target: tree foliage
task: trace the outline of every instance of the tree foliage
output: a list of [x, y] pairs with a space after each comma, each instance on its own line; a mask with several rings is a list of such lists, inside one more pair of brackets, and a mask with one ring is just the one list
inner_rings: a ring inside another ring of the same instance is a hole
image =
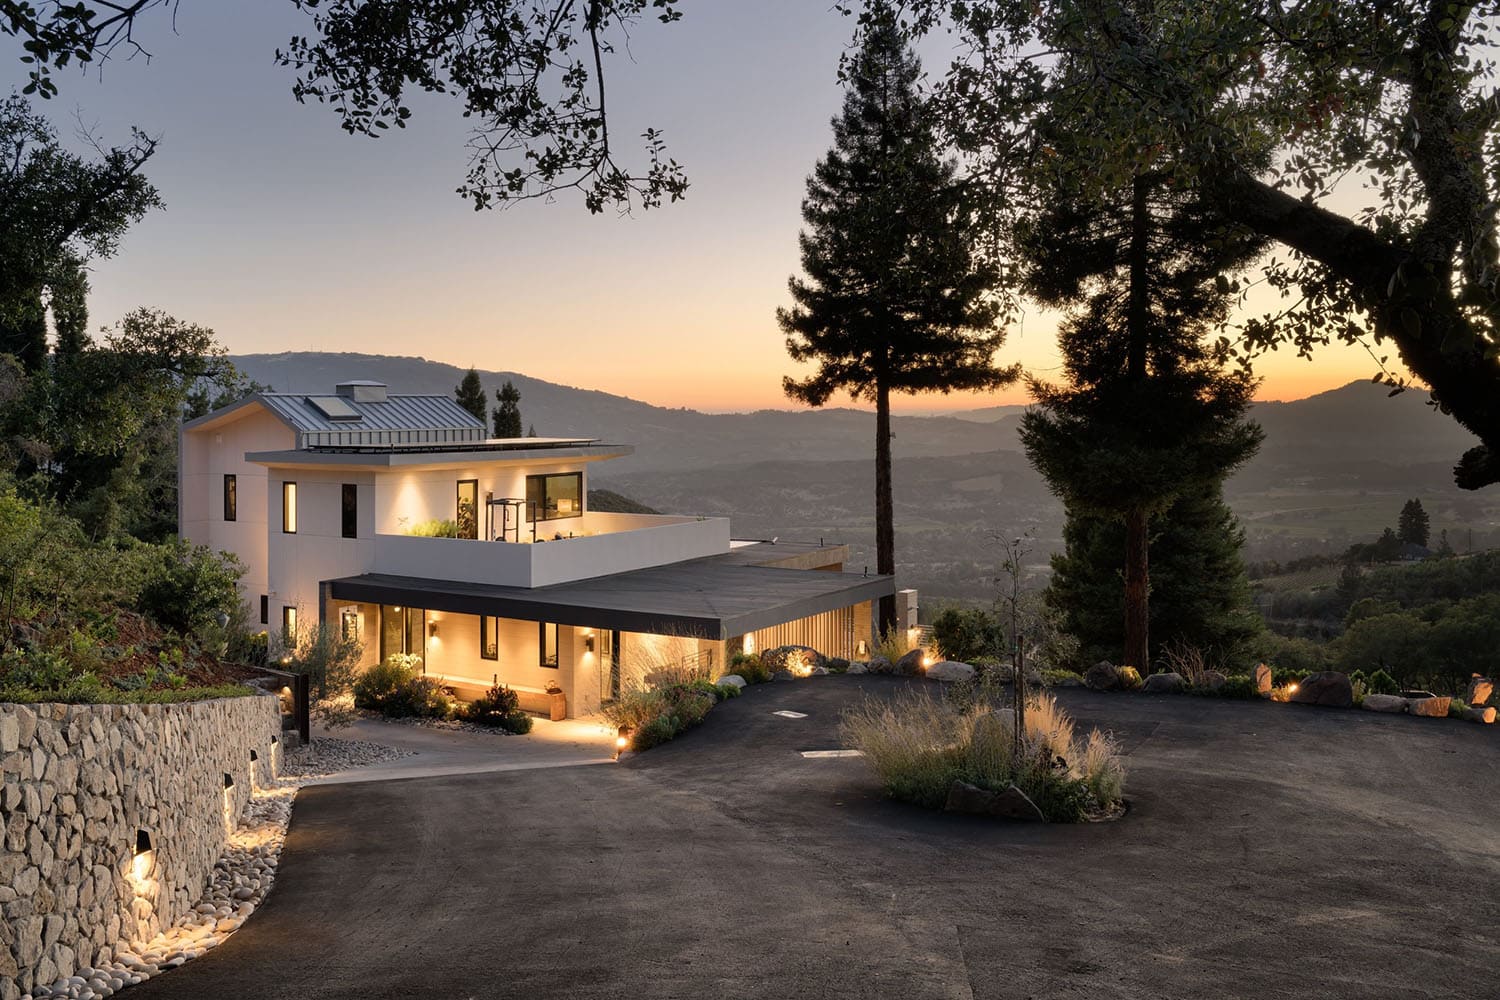
[[[999, 276], [971, 254], [972, 220], [962, 187], [936, 141], [930, 107], [919, 89], [920, 66], [914, 53], [903, 44], [892, 14], [870, 24], [849, 67], [842, 111], [833, 121], [834, 145], [808, 180], [799, 245], [803, 276], [788, 280], [793, 306], [776, 311], [791, 359], [818, 365], [804, 378], [784, 377], [783, 388], [794, 399], [819, 407], [840, 390], [876, 404], [876, 563], [879, 573], [895, 572], [890, 463], [890, 394], [995, 388], [1015, 379], [1017, 371], [995, 367], [993, 357], [1004, 336], [994, 328], [999, 307], [989, 293]], [[894, 602], [881, 600], [881, 628], [888, 629], [894, 620]]]
[[493, 412], [494, 428], [495, 437], [503, 439], [521, 438], [522, 434], [522, 418], [519, 406], [521, 396], [511, 380], [506, 380], [500, 389], [496, 391], [497, 405]]
[[457, 404], [470, 413], [483, 424], [488, 424], [487, 395], [476, 370], [472, 366], [464, 376], [459, 385], [454, 388]]
[[[986, 186], [998, 218], [1035, 201], [1037, 169], [1052, 170], [1056, 151], [1042, 122], [1078, 121], [1067, 153], [1079, 178], [1107, 190], [1144, 171], [1167, 170], [1177, 188], [1196, 190], [1207, 204], [1281, 246], [1265, 263], [1262, 279], [1284, 294], [1284, 308], [1245, 323], [1242, 342], [1250, 355], [1284, 344], [1306, 354], [1335, 339], [1369, 345], [1382, 366], [1376, 377], [1401, 389], [1405, 378], [1385, 367], [1384, 346], [1391, 343], [1409, 372], [1430, 387], [1434, 402], [1482, 440], [1454, 469], [1458, 485], [1474, 489], [1500, 480], [1500, 248], [1494, 216], [1500, 204], [1500, 107], [1493, 97], [1495, 4], [1425, 0], [1354, 3], [1223, 0], [1208, 18], [1202, 3], [1118, 0], [914, 0], [906, 6], [912, 34], [952, 28], [959, 52], [940, 89], [947, 135]], [[1363, 207], [1349, 214], [1335, 198], [1358, 186]], [[880, 4], [870, 2], [863, 16], [874, 17]]]
[[1413, 498], [1406, 501], [1399, 515], [1397, 534], [1403, 544], [1426, 548], [1430, 537], [1430, 519], [1419, 499]]

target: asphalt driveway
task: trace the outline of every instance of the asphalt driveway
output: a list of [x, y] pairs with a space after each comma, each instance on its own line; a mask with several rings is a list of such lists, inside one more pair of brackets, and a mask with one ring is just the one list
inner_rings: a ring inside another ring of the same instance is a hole
[[799, 750], [837, 748], [837, 711], [853, 697], [890, 695], [904, 681], [845, 677], [761, 686], [717, 708], [702, 728], [618, 766], [499, 772], [313, 787], [300, 792], [275, 891], [241, 931], [213, 953], [131, 991], [133, 997], [523, 997], [527, 998], [812, 997], [1447, 998], [1500, 996], [1500, 804], [1495, 792], [1500, 728], [1257, 703], [1063, 692], [1078, 723], [1113, 729], [1129, 751], [1128, 816], [1115, 824], [1031, 827], [936, 815], [885, 800], [860, 759], [803, 759]]

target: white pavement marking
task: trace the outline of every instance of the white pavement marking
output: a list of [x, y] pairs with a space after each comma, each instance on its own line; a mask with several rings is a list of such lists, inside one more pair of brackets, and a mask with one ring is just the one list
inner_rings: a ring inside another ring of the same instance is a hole
[[835, 750], [808, 750], [800, 752], [802, 757], [811, 759], [834, 758], [863, 757], [862, 751], [855, 749], [837, 749]]
[[801, 719], [807, 717], [806, 713], [802, 713], [788, 710], [781, 710], [771, 713], [777, 716], [790, 719]]

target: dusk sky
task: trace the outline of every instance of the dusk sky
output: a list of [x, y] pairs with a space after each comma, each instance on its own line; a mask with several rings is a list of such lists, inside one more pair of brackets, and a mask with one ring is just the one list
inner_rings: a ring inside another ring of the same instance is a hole
[[[113, 322], [134, 306], [150, 305], [212, 328], [232, 353], [320, 350], [416, 355], [464, 366], [506, 370], [668, 405], [718, 411], [791, 406], [780, 390], [781, 375], [795, 372], [773, 318], [797, 261], [798, 212], [806, 175], [830, 142], [829, 120], [840, 104], [835, 69], [851, 23], [823, 4], [797, 0], [685, 4], [681, 23], [640, 25], [630, 46], [636, 62], [615, 61], [609, 95], [616, 143], [650, 125], [663, 129], [670, 153], [686, 166], [692, 186], [685, 202], [629, 217], [589, 215], [576, 195], [477, 214], [453, 192], [465, 174], [464, 123], [451, 100], [417, 97], [414, 126], [376, 141], [344, 134], [327, 108], [297, 105], [289, 93], [294, 74], [273, 64], [273, 51], [309, 24], [288, 2], [220, 3], [187, 0], [176, 16], [177, 34], [161, 11], [142, 25], [152, 60], [111, 60], [99, 75], [60, 74], [61, 96], [41, 107], [69, 134], [75, 112], [111, 142], [124, 142], [133, 123], [164, 140], [147, 172], [167, 203], [131, 231], [116, 258], [94, 264], [91, 326]], [[1285, 351], [1260, 363], [1263, 399], [1297, 398], [1374, 373], [1364, 350], [1334, 347], [1310, 364]], [[1057, 366], [1053, 317], [1031, 310], [998, 356], [1047, 377]], [[897, 410], [930, 410], [1026, 400], [1018, 389], [992, 397], [902, 397]], [[941, 42], [924, 52], [936, 72]], [[24, 78], [10, 58], [11, 84]]]

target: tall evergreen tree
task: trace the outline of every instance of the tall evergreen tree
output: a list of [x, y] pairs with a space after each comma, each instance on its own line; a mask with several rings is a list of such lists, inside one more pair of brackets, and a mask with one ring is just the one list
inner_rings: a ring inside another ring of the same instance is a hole
[[[1170, 508], [1179, 496], [1220, 486], [1228, 473], [1252, 456], [1262, 438], [1259, 428], [1243, 419], [1255, 381], [1245, 372], [1228, 372], [1225, 344], [1207, 345], [1207, 338], [1225, 319], [1231, 299], [1227, 274], [1249, 264], [1264, 246], [1156, 175], [1141, 174], [1104, 195], [1078, 196], [1074, 178], [1059, 173], [1053, 197], [1031, 221], [1022, 242], [1032, 253], [1026, 280], [1032, 294], [1046, 304], [1071, 309], [1059, 335], [1068, 383], [1060, 386], [1033, 380], [1031, 389], [1041, 406], [1023, 416], [1022, 433], [1028, 456], [1074, 515], [1121, 520], [1124, 531], [1124, 662], [1147, 671], [1150, 666], [1149, 543], [1151, 518]], [[1069, 141], [1066, 123], [1056, 136], [1059, 145]]]
[[[1216, 483], [1180, 495], [1171, 506], [1150, 518], [1150, 569], [1149, 628], [1152, 635], [1189, 644], [1204, 651], [1215, 663], [1238, 664], [1264, 629], [1251, 604], [1250, 586], [1242, 556], [1243, 532]], [[1124, 597], [1120, 567], [1124, 564], [1125, 534], [1123, 520], [1070, 511], [1064, 530], [1065, 551], [1052, 557], [1053, 576], [1045, 596], [1048, 605], [1060, 614], [1064, 630], [1078, 639], [1084, 663], [1104, 658], [1119, 662], [1124, 650]]]
[[[834, 145], [809, 178], [802, 210], [805, 227], [799, 237], [803, 277], [788, 280], [794, 306], [776, 311], [792, 360], [817, 363], [817, 370], [801, 380], [785, 376], [782, 387], [791, 398], [819, 407], [840, 390], [875, 404], [875, 486], [877, 572], [895, 573], [890, 430], [890, 394], [992, 389], [1015, 380], [1018, 370], [997, 368], [992, 357], [1004, 338], [995, 328], [997, 270], [975, 259], [963, 189], [935, 139], [933, 117], [919, 89], [920, 64], [902, 40], [893, 14], [883, 7], [864, 27], [860, 47], [849, 63], [842, 113], [833, 120]], [[894, 599], [881, 600], [878, 625], [885, 632], [895, 625]]]
[[457, 403], [484, 424], [488, 424], [487, 396], [476, 370], [472, 366], [455, 389], [455, 395]]
[[522, 437], [522, 420], [519, 404], [521, 396], [511, 381], [507, 380], [496, 394], [498, 405], [493, 412], [494, 428], [495, 437], [505, 439]]
[[1404, 504], [1399, 517], [1397, 534], [1401, 543], [1423, 547], [1427, 546], [1430, 536], [1430, 519], [1419, 499], [1410, 499]]

